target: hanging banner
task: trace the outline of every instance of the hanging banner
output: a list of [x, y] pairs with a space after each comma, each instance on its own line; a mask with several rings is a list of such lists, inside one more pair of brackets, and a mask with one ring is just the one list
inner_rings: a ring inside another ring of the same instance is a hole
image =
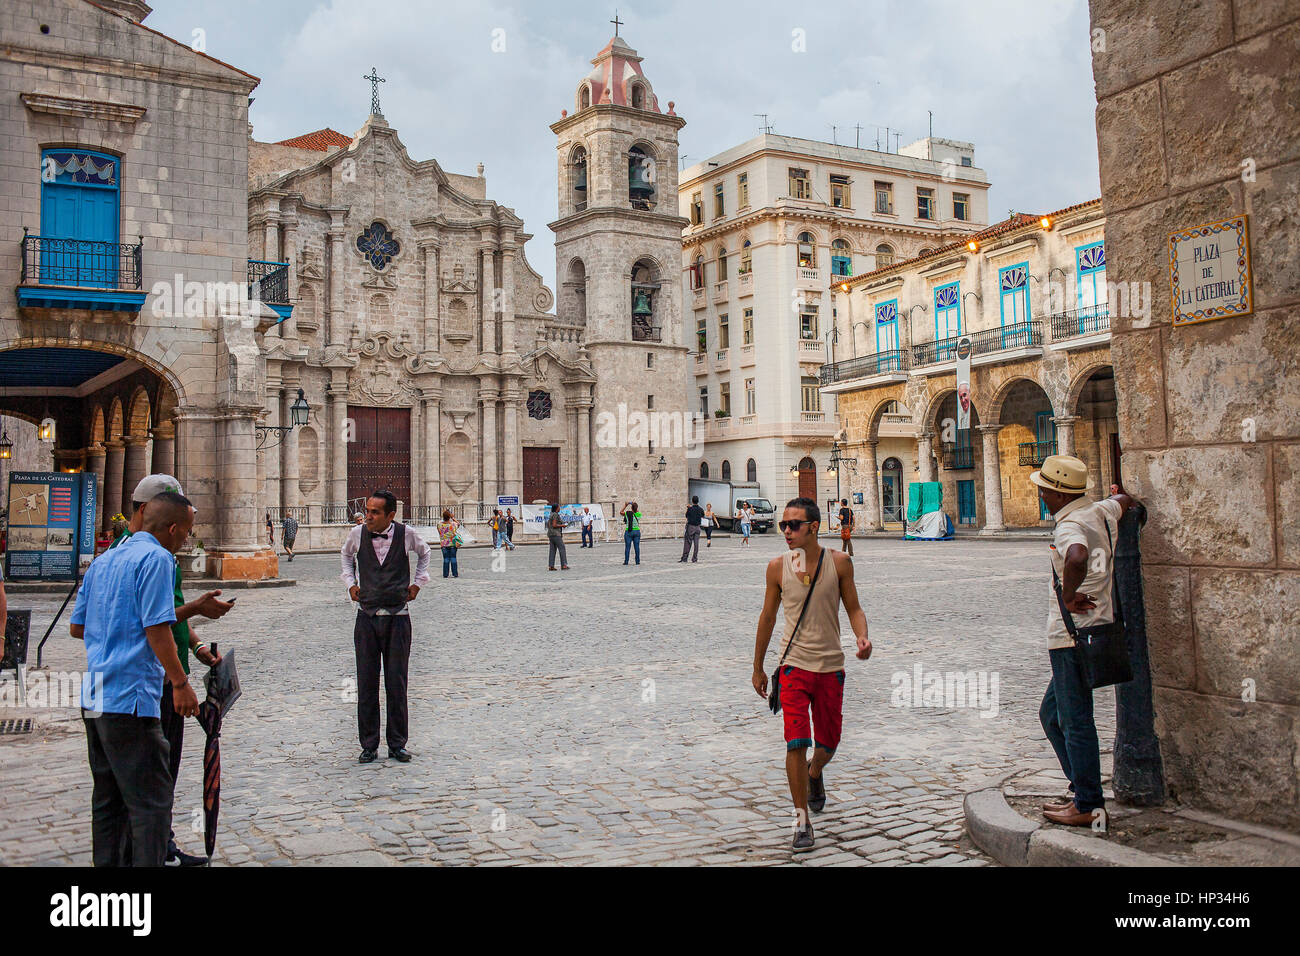
[[16, 581], [73, 581], [94, 556], [95, 474], [14, 472], [9, 475], [8, 500], [7, 549], [5, 555], [5, 578]]
[[963, 335], [958, 341], [956, 348], [956, 374], [958, 409], [957, 430], [970, 430], [971, 384], [971, 366], [972, 344], [969, 337]]
[[[565, 531], [581, 531], [581, 516], [584, 507], [588, 508], [594, 519], [592, 525], [593, 533], [603, 533], [606, 529], [604, 512], [600, 505], [592, 503], [586, 504], [570, 504], [560, 506], [559, 512], [565, 523]], [[550, 510], [548, 506], [523, 504], [521, 508], [523, 530], [530, 534], [546, 534], [546, 519]]]

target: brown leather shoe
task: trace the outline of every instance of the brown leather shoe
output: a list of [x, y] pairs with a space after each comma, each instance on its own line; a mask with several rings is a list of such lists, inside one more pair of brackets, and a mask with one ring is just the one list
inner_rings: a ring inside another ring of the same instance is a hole
[[1068, 794], [1058, 800], [1045, 802], [1042, 806], [1042, 810], [1059, 812], [1070, 809], [1073, 805], [1073, 794]]
[[1091, 827], [1095, 819], [1094, 815], [1095, 811], [1079, 811], [1072, 801], [1066, 810], [1058, 811], [1045, 810], [1043, 816], [1051, 822], [1066, 826], [1085, 827]]

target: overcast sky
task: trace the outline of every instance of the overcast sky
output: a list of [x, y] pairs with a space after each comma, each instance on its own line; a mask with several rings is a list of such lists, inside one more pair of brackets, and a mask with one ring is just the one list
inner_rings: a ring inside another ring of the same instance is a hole
[[[853, 145], [861, 123], [861, 145], [874, 148], [878, 126], [900, 131], [903, 145], [926, 135], [929, 109], [935, 135], [975, 143], [975, 162], [990, 176], [990, 220], [997, 221], [1010, 211], [1043, 212], [1099, 196], [1099, 183], [1086, 0], [885, 0], [831, 4], [769, 0], [658, 0], [617, 5], [621, 34], [639, 54], [663, 110], [671, 99], [687, 122], [679, 137], [688, 166], [756, 135], [763, 112], [776, 133], [830, 141]], [[575, 88], [613, 32], [614, 3], [405, 0], [156, 0], [147, 25], [189, 44], [201, 28], [207, 52], [262, 78], [250, 116], [257, 140], [274, 141], [328, 126], [351, 135], [369, 113], [370, 88], [363, 75], [378, 67], [383, 113], [416, 161], [434, 157], [445, 170], [472, 175], [478, 162], [485, 163], [489, 198], [515, 209], [535, 238], [526, 246], [528, 260], [554, 290], [554, 252], [548, 223], [556, 219], [556, 150], [549, 124], [573, 106]], [[795, 31], [802, 31], [804, 51], [796, 51]]]

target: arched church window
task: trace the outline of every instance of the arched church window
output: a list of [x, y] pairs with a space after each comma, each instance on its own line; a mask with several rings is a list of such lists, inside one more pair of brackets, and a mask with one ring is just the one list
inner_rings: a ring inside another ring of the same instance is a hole
[[655, 168], [654, 159], [643, 147], [635, 146], [628, 152], [628, 189], [629, 201], [634, 209], [650, 210], [654, 207], [655, 185]]
[[571, 164], [572, 190], [572, 199], [575, 211], [582, 211], [587, 207], [588, 173], [588, 166], [587, 153], [584, 147], [580, 146], [574, 150]]
[[701, 461], [700, 466], [700, 479], [706, 479], [709, 477], [709, 467], [707, 461]]
[[533, 390], [529, 392], [526, 404], [530, 419], [545, 420], [551, 418], [552, 406], [552, 400], [550, 394], [543, 390]]
[[356, 240], [357, 248], [375, 270], [382, 271], [400, 251], [400, 244], [394, 237], [393, 233], [380, 222], [375, 221], [360, 234]]
[[632, 107], [636, 109], [645, 109], [645, 95], [643, 87], [639, 84], [634, 84], [632, 88], [631, 103]]
[[798, 267], [813, 269], [817, 268], [816, 261], [816, 252], [814, 238], [810, 232], [804, 232], [799, 234], [797, 242]]
[[721, 476], [722, 480], [729, 481], [731, 478], [731, 466], [729, 460], [724, 459], [721, 465]]
[[580, 109], [585, 109], [591, 105], [591, 92], [588, 86], [584, 85], [581, 90], [580, 95]]
[[632, 337], [633, 341], [660, 341], [661, 329], [655, 318], [655, 305], [657, 296], [661, 286], [658, 275], [658, 270], [652, 262], [643, 259], [638, 261], [633, 268], [631, 278], [631, 299]]
[[757, 482], [757, 469], [756, 460], [752, 458], [747, 460], [746, 471], [746, 481], [751, 482]]

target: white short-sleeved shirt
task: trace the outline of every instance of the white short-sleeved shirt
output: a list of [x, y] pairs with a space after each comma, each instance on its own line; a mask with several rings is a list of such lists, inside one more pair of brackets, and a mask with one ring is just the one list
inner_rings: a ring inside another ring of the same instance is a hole
[[[1113, 543], [1117, 535], [1117, 523], [1123, 512], [1122, 504], [1111, 497], [1095, 503], [1085, 497], [1074, 500], [1055, 514], [1056, 524], [1051, 551], [1051, 560], [1057, 576], [1063, 580], [1065, 556], [1073, 545], [1081, 543], [1088, 551], [1088, 571], [1078, 590], [1090, 596], [1096, 606], [1091, 611], [1072, 614], [1075, 627], [1085, 627], [1113, 621]], [[1062, 617], [1053, 584], [1049, 580], [1049, 608], [1047, 624], [1048, 648], [1052, 650], [1074, 646]], [[1108, 542], [1107, 527], [1111, 533]]]

